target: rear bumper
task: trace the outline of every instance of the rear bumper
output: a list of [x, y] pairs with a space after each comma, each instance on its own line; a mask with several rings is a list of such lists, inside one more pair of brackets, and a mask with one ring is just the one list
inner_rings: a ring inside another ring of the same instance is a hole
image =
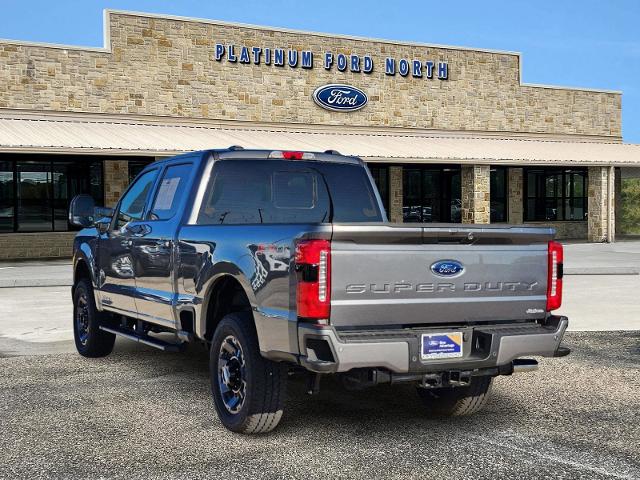
[[[331, 327], [308, 325], [299, 325], [298, 332], [301, 365], [311, 371], [322, 373], [346, 372], [358, 368], [383, 368], [396, 373], [424, 373], [451, 370], [472, 370], [507, 365], [517, 358], [527, 356], [539, 356], [550, 357], [567, 355], [567, 350], [559, 347], [569, 322], [566, 317], [550, 316], [544, 324], [520, 324], [462, 327], [446, 327], [415, 329], [356, 331], [338, 331]], [[420, 355], [421, 335], [427, 333], [453, 332], [463, 332], [463, 356], [458, 358], [431, 360], [422, 360]]]

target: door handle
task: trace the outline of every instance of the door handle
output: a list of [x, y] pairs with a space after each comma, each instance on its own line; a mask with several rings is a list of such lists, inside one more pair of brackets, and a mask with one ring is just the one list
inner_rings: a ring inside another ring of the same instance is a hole
[[127, 225], [126, 228], [127, 232], [136, 237], [141, 237], [149, 234], [152, 230], [150, 226], [145, 224], [136, 224], [132, 225]]

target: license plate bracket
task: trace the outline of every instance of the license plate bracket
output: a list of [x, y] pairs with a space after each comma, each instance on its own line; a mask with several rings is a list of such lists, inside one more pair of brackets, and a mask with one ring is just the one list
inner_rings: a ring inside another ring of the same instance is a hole
[[457, 358], [463, 357], [463, 332], [440, 332], [436, 333], [422, 334], [421, 339], [421, 360], [427, 360]]

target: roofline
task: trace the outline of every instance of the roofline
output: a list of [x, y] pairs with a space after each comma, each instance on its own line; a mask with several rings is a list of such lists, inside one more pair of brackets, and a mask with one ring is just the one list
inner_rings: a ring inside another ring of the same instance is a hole
[[526, 83], [522, 81], [522, 56], [521, 52], [447, 45], [395, 40], [338, 34], [302, 30], [225, 21], [165, 14], [160, 14], [114, 9], [103, 9], [103, 47], [95, 47], [39, 42], [34, 42], [0, 38], [0, 43], [61, 49], [87, 51], [101, 53], [111, 53], [110, 18], [111, 14], [150, 18], [215, 25], [294, 34], [367, 42], [374, 42], [402, 46], [410, 46], [450, 50], [478, 52], [514, 56], [518, 58], [519, 86], [574, 91], [585, 91], [589, 92], [622, 95], [623, 92], [619, 90], [579, 87]]

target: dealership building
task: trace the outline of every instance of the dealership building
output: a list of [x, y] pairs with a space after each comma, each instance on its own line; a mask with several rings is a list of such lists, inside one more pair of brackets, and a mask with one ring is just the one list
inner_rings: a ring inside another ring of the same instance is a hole
[[521, 78], [521, 57], [518, 53], [363, 38], [122, 11], [104, 12], [104, 47], [98, 48], [0, 40], [0, 259], [69, 256], [74, 232], [67, 219], [68, 202], [76, 193], [90, 193], [98, 203], [113, 206], [132, 178], [149, 162], [186, 151], [238, 145], [247, 148], [325, 151], [361, 156], [369, 165], [391, 222], [505, 223], [555, 226], [560, 238], [610, 242], [620, 235], [621, 185], [625, 178], [640, 177], [640, 146], [622, 143], [621, 92], [527, 84]]

